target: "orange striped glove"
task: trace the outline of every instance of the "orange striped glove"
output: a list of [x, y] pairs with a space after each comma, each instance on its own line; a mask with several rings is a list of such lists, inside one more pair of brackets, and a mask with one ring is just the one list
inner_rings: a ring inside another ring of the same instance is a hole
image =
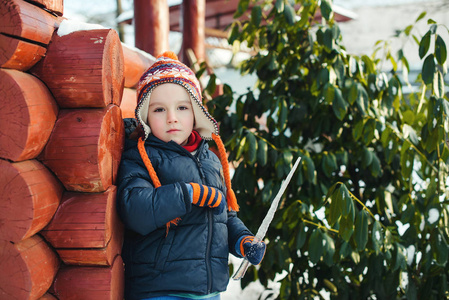
[[[192, 204], [201, 207], [219, 208], [217, 213], [221, 213], [223, 210], [225, 205], [223, 201], [224, 197], [220, 190], [215, 188], [195, 183], [187, 184], [190, 196], [191, 196]], [[190, 184], [191, 190], [189, 187]]]
[[260, 264], [265, 254], [266, 250], [266, 245], [263, 241], [253, 244], [252, 243], [254, 239], [254, 236], [245, 236], [240, 238], [238, 243], [239, 245], [238, 253], [247, 258], [247, 259], [251, 264], [256, 265]]

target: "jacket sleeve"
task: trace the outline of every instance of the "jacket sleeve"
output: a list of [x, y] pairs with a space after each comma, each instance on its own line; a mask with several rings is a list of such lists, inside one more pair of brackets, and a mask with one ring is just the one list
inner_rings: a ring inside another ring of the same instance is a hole
[[238, 253], [236, 251], [236, 244], [238, 241], [240, 237], [248, 235], [253, 235], [240, 219], [237, 217], [237, 213], [235, 211], [232, 211], [228, 212], [228, 219], [227, 223], [228, 231], [228, 236], [229, 252], [233, 254], [234, 256], [239, 257], [243, 257]]
[[131, 159], [123, 156], [117, 178], [117, 209], [120, 217], [126, 227], [142, 235], [146, 235], [155, 230], [164, 226], [168, 222], [187, 213], [191, 208], [191, 204], [188, 192], [185, 184], [181, 182], [165, 185], [155, 188], [145, 167], [136, 160]]

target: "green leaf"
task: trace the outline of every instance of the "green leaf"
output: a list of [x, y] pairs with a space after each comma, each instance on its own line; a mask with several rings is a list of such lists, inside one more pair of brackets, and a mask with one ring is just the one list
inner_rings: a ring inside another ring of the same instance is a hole
[[339, 233], [343, 240], [347, 242], [349, 242], [350, 239], [354, 231], [354, 227], [353, 218], [352, 220], [350, 216], [344, 216], [346, 217], [342, 217], [339, 224]]
[[246, 137], [247, 136], [243, 137], [240, 141], [236, 155], [236, 159], [240, 159], [242, 153], [245, 147], [246, 141]]
[[360, 251], [364, 250], [368, 240], [368, 219], [369, 215], [368, 214], [365, 210], [361, 210], [358, 214], [356, 218], [354, 237], [354, 241], [357, 247], [357, 250]]
[[321, 2], [320, 7], [322, 16], [327, 20], [329, 20], [331, 16], [332, 12], [332, 5], [330, 1], [328, 0], [321, 0]]
[[403, 129], [403, 134], [404, 138], [409, 140], [412, 144], [417, 145], [419, 144], [419, 140], [416, 132], [414, 129], [414, 128], [407, 124], [404, 124]]
[[438, 70], [435, 74], [434, 76], [433, 85], [433, 92], [435, 93], [436, 97], [440, 98], [444, 97], [444, 85], [445, 85], [442, 73]]
[[243, 15], [248, 9], [250, 0], [240, 0], [238, 4], [236, 12], [234, 14], [234, 19], [237, 19]]
[[295, 18], [296, 16], [294, 8], [288, 3], [287, 3], [285, 4], [284, 5], [284, 16], [286, 20], [289, 25], [293, 25], [295, 22]]
[[440, 65], [442, 65], [446, 62], [447, 54], [447, 49], [444, 41], [439, 34], [436, 38], [435, 45], [435, 57]]
[[285, 129], [287, 125], [288, 108], [287, 103], [285, 100], [281, 100], [279, 104], [279, 114], [278, 125], [281, 130]]
[[283, 12], [284, 8], [284, 0], [276, 0], [275, 6], [278, 13], [279, 13]]
[[357, 100], [358, 94], [359, 93], [357, 84], [353, 83], [352, 83], [349, 89], [348, 97], [347, 98], [350, 105], [353, 105], [356, 100]]
[[380, 224], [377, 220], [374, 221], [372, 232], [372, 242], [373, 248], [377, 255], [380, 253], [382, 244], [383, 244], [383, 235], [382, 228]]
[[337, 164], [335, 155], [332, 153], [324, 153], [323, 159], [322, 162], [322, 169], [326, 176], [330, 178], [332, 176], [332, 172], [336, 170], [337, 168]]
[[425, 11], [421, 13], [415, 21], [415, 23], [422, 19], [426, 16], [427, 12], [426, 13]]
[[308, 250], [310, 261], [313, 263], [317, 263], [320, 259], [322, 255], [323, 251], [323, 240], [322, 235], [320, 229], [315, 229], [311, 235], [309, 241], [309, 245]]
[[422, 80], [423, 80], [425, 84], [430, 84], [433, 82], [435, 70], [435, 63], [434, 56], [433, 54], [429, 54], [424, 61], [422, 69]]
[[339, 88], [335, 88], [335, 97], [333, 102], [333, 106], [332, 106], [334, 113], [339, 120], [343, 120], [347, 112], [348, 104], [343, 97], [342, 94], [341, 90]]
[[375, 178], [379, 177], [382, 173], [382, 170], [381, 163], [378, 157], [374, 152], [373, 155], [373, 159], [371, 167], [371, 173]]
[[362, 167], [365, 168], [371, 164], [373, 160], [373, 154], [369, 149], [365, 148], [364, 147], [362, 154]]
[[439, 230], [435, 230], [437, 231], [432, 235], [431, 243], [432, 245], [432, 249], [436, 259], [436, 261], [440, 266], [444, 266], [447, 263], [448, 259], [449, 251], [447, 251], [448, 247], [448, 245], [444, 236]]
[[302, 222], [299, 224], [298, 231], [296, 239], [296, 249], [301, 249], [305, 243], [307, 235], [307, 233], [305, 230], [305, 226], [303, 222]]
[[323, 44], [328, 51], [330, 52], [333, 48], [333, 34], [331, 29], [327, 29], [324, 31], [323, 38]]
[[257, 152], [257, 159], [258, 163], [262, 166], [265, 166], [267, 162], [267, 158], [268, 148], [267, 144], [263, 139], [259, 139], [258, 143]]
[[254, 164], [256, 160], [257, 156], [257, 150], [258, 144], [256, 138], [252, 132], [248, 132], [247, 136], [247, 141], [248, 149], [246, 153], [246, 157], [249, 164]]
[[256, 27], [259, 27], [262, 19], [262, 8], [259, 6], [257, 5], [253, 7], [251, 13], [251, 20]]
[[304, 162], [301, 164], [304, 169], [305, 173], [306, 180], [310, 182], [315, 182], [316, 178], [315, 177], [316, 172], [315, 170], [315, 166], [313, 160], [309, 158], [311, 157], [305, 156], [302, 158]]
[[429, 49], [430, 45], [431, 34], [430, 29], [423, 37], [420, 42], [419, 47], [419, 57], [422, 59], [427, 53]]
[[364, 124], [364, 120], [359, 120], [354, 127], [353, 132], [352, 130], [353, 136], [355, 141], [358, 141], [361, 137], [363, 132]]
[[342, 212], [342, 204], [344, 200], [340, 189], [333, 193], [331, 197], [331, 201], [329, 206], [328, 221], [330, 226], [334, 226], [339, 220], [341, 218]]

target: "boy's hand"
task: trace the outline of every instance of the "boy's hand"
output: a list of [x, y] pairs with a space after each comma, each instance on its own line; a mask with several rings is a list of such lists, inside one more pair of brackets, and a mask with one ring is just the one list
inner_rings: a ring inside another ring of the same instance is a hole
[[244, 236], [240, 243], [240, 252], [251, 264], [256, 265], [260, 264], [263, 258], [266, 251], [266, 244], [262, 241], [259, 242], [255, 244], [252, 244], [253, 240], [254, 240], [254, 236]]
[[223, 200], [224, 197], [220, 190], [215, 188], [195, 183], [188, 183], [187, 186], [193, 204], [200, 207], [204, 207], [217, 208], [215, 212], [217, 214], [221, 213], [224, 209], [225, 204]]

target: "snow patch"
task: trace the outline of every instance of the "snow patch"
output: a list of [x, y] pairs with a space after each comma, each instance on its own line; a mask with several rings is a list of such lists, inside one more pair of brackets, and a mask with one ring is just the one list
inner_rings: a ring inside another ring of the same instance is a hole
[[60, 24], [60, 25], [57, 31], [58, 36], [63, 36], [78, 31], [86, 30], [107, 29], [107, 28], [101, 25], [97, 24], [93, 24], [72, 20], [64, 19]]

